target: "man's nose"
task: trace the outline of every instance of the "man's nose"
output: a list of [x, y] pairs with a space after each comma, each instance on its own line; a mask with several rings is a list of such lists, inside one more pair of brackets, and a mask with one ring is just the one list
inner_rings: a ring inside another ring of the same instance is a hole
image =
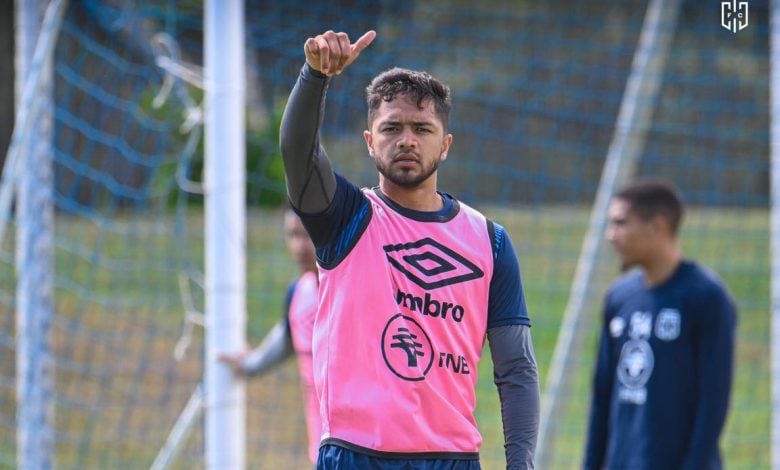
[[416, 146], [417, 140], [416, 142], [416, 137], [411, 129], [405, 128], [401, 131], [398, 141], [398, 146], [403, 147], [412, 147]]

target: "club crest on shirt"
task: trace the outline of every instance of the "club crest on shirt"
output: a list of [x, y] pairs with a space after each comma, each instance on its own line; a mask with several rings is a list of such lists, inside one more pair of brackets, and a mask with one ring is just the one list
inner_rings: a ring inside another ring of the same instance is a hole
[[619, 399], [624, 402], [640, 405], [646, 403], [647, 392], [646, 385], [652, 373], [654, 366], [654, 354], [648, 342], [643, 339], [631, 339], [624, 344], [619, 357], [617, 369], [617, 377], [619, 382], [618, 393]]
[[677, 309], [665, 308], [660, 311], [656, 319], [655, 326], [655, 336], [664, 341], [672, 341], [678, 338], [680, 333], [681, 321], [680, 313]]
[[618, 376], [621, 383], [630, 388], [635, 388], [644, 387], [653, 369], [654, 363], [654, 356], [652, 350], [647, 342], [643, 340], [629, 340], [622, 348], [619, 361]]
[[635, 311], [630, 317], [629, 336], [633, 339], [647, 339], [650, 337], [652, 330], [652, 314], [649, 312]]
[[650, 312], [636, 311], [631, 314], [628, 324], [628, 334], [630, 339], [623, 344], [618, 360], [616, 373], [619, 384], [618, 389], [618, 396], [621, 402], [639, 405], [645, 404], [647, 397], [647, 390], [646, 385], [652, 374], [654, 366], [654, 356], [653, 351], [648, 341], [653, 331], [653, 317]]

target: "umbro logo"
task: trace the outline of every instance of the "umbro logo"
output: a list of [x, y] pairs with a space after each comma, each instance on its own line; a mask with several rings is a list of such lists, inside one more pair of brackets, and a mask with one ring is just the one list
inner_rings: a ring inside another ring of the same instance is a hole
[[410, 280], [424, 289], [428, 290], [480, 278], [484, 275], [483, 271], [467, 259], [454, 251], [430, 238], [425, 238], [418, 241], [400, 244], [388, 245], [383, 247], [389, 262], [393, 267], [401, 272]]

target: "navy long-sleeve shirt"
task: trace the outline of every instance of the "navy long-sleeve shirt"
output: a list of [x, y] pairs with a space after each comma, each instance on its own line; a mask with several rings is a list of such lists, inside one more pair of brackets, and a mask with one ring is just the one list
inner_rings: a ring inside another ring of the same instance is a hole
[[605, 296], [603, 324], [598, 350], [598, 360], [593, 382], [593, 392], [584, 469], [688, 469], [693, 470], [718, 469], [722, 467], [718, 442], [726, 417], [731, 389], [736, 318], [735, 304], [719, 279], [709, 270], [691, 261], [683, 260], [669, 279], [657, 286], [648, 287], [640, 270], [631, 272], [616, 281]]

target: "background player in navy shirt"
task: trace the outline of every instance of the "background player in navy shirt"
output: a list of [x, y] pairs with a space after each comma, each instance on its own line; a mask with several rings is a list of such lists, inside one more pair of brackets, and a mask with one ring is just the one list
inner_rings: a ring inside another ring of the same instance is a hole
[[584, 469], [722, 469], [718, 441], [727, 415], [732, 379], [736, 310], [733, 300], [720, 280], [712, 271], [683, 257], [676, 236], [684, 212], [678, 190], [662, 180], [644, 179], [627, 186], [617, 193], [610, 204], [607, 236], [621, 260], [624, 270], [635, 267], [614, 282], [605, 296], [602, 327], [595, 372]]

